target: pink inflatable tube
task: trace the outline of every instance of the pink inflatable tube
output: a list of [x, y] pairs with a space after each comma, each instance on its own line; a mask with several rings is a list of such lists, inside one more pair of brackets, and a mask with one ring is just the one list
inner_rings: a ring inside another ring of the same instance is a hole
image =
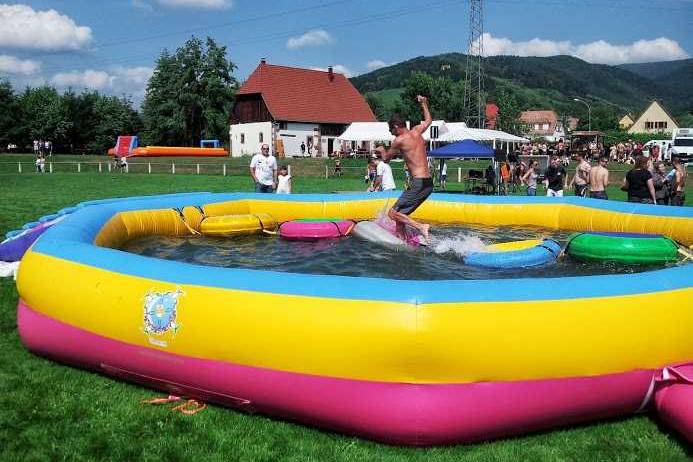
[[186, 357], [111, 340], [68, 325], [34, 311], [20, 300], [18, 307], [18, 327], [22, 340], [32, 351], [60, 361], [92, 369], [179, 395], [215, 402], [252, 412], [256, 411], [391, 443], [413, 445], [427, 445], [478, 441], [635, 412], [640, 407], [652, 381], [654, 371], [640, 370], [602, 376], [510, 382], [495, 382], [464, 384], [418, 384], [372, 382], [315, 376]]
[[294, 240], [313, 240], [327, 238], [338, 238], [349, 234], [355, 222], [348, 220], [340, 221], [318, 221], [314, 222], [296, 221], [289, 221], [282, 224], [279, 229], [281, 237]]
[[667, 367], [662, 370], [655, 381], [655, 403], [659, 416], [663, 422], [680, 433], [689, 443], [693, 444], [693, 364], [687, 364], [678, 366]]

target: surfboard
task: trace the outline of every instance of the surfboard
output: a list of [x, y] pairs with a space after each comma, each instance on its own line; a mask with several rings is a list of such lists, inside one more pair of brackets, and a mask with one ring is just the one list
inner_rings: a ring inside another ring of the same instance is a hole
[[368, 241], [384, 245], [399, 247], [412, 248], [418, 247], [420, 245], [417, 238], [415, 238], [407, 242], [401, 239], [389, 230], [372, 221], [361, 221], [356, 224], [352, 231], [352, 234]]

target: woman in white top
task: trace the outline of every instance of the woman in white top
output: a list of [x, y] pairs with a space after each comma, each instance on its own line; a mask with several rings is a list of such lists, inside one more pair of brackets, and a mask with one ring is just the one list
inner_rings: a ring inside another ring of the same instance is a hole
[[521, 178], [522, 183], [527, 185], [527, 196], [536, 196], [537, 184], [537, 179], [538, 175], [536, 171], [538, 167], [538, 162], [534, 160], [530, 162], [528, 168], [525, 174]]
[[282, 166], [280, 169], [279, 174], [277, 178], [278, 186], [277, 184], [276, 194], [291, 194], [292, 190], [292, 186], [291, 175], [289, 175], [287, 166]]

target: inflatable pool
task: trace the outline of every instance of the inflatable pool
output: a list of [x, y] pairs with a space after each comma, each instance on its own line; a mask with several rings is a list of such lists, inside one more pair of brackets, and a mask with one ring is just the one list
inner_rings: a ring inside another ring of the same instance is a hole
[[676, 261], [678, 256], [678, 248], [675, 242], [665, 236], [659, 235], [636, 233], [588, 232], [584, 233], [577, 233], [570, 237], [566, 250], [569, 255], [584, 260], [609, 260], [627, 264], [649, 264]]
[[[84, 204], [44, 232], [23, 257], [18, 274], [18, 330], [27, 349], [46, 357], [166, 391], [391, 443], [421, 445], [478, 441], [633, 413], [654, 404], [664, 371], [693, 363], [693, 265], [676, 265], [645, 273], [533, 279], [412, 281], [292, 273], [202, 266], [141, 256], [119, 250], [123, 243], [149, 234], [191, 236], [209, 217], [267, 213], [281, 222], [307, 217], [344, 217], [371, 221], [393, 195], [281, 195], [200, 193], [100, 201]], [[413, 216], [429, 222], [540, 226], [553, 229], [663, 234], [685, 245], [693, 245], [693, 209], [571, 198], [477, 197], [434, 194]], [[667, 416], [682, 432], [689, 428], [691, 387], [671, 373], [668, 382]], [[679, 383], [685, 392], [672, 392]]]

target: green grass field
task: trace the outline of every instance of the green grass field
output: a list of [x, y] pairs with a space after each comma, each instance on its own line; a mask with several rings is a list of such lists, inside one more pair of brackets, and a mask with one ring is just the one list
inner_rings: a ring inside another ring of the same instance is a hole
[[[195, 417], [172, 413], [168, 408], [142, 405], [140, 401], [159, 395], [154, 391], [58, 364], [31, 354], [21, 345], [16, 328], [17, 291], [12, 280], [0, 280], [0, 461], [44, 461], [48, 460], [247, 461], [504, 461], [685, 461], [692, 455], [689, 447], [650, 416], [642, 415], [481, 444], [419, 449], [388, 446], [256, 415], [247, 415], [213, 405]], [[50, 175], [0, 173], [0, 233], [16, 228], [43, 215], [84, 200], [112, 197], [190, 191], [251, 191], [252, 185], [247, 177], [198, 175], [57, 173]], [[363, 180], [355, 178], [296, 178], [295, 192], [321, 192], [364, 189]], [[51, 291], [51, 276], [46, 273], [45, 290]]]

